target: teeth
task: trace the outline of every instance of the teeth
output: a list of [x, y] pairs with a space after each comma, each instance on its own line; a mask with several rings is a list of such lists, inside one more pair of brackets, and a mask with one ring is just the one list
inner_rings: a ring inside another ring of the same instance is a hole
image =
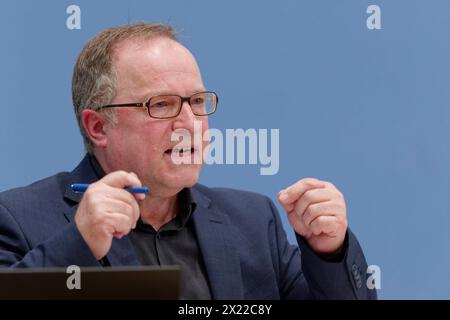
[[187, 148], [179, 148], [173, 149], [173, 152], [178, 153], [182, 153], [182, 154], [186, 153], [190, 153], [191, 152], [191, 148], [189, 147], [185, 147]]

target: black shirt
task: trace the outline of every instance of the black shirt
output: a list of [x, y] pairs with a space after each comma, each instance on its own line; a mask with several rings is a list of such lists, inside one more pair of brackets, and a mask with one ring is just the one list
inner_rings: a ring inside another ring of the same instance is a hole
[[[211, 299], [211, 295], [207, 280], [206, 273], [198, 243], [192, 218], [196, 205], [189, 188], [185, 188], [179, 194], [180, 211], [173, 219], [164, 225], [157, 231], [150, 225], [145, 224], [140, 218], [135, 229], [131, 231], [128, 235], [133, 245], [139, 261], [144, 265], [179, 265], [181, 269], [181, 299]], [[93, 167], [100, 179], [105, 175], [103, 170], [95, 157], [91, 154], [90, 159]]]

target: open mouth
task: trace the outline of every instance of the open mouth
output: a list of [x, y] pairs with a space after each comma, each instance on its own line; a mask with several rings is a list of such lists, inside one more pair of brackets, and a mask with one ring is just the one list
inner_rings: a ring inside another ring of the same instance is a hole
[[192, 147], [185, 147], [181, 148], [175, 148], [166, 150], [165, 153], [169, 155], [173, 155], [181, 157], [190, 155], [194, 153], [195, 151], [196, 150]]

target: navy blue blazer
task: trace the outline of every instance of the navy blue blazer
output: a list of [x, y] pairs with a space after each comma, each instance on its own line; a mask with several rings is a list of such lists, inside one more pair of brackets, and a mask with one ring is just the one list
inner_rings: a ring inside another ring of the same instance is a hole
[[[376, 290], [368, 290], [366, 284], [366, 261], [357, 240], [349, 229], [347, 236], [347, 249], [342, 262], [327, 262], [318, 257], [308, 246], [301, 237], [297, 236], [299, 247], [289, 244], [277, 211], [272, 201], [267, 197], [254, 193], [222, 188], [210, 188], [197, 184], [191, 190], [197, 206], [192, 216], [212, 293], [214, 299], [308, 299], [312, 298], [345, 299], [361, 299], [376, 298]], [[12, 268], [63, 267], [70, 265], [102, 267], [91, 252], [74, 223], [74, 216], [82, 195], [71, 190], [71, 183], [91, 183], [98, 179], [87, 155], [73, 172], [64, 172], [37, 182], [29, 186], [15, 189], [0, 193], [0, 266]], [[111, 250], [106, 256], [111, 266], [139, 265], [138, 260], [128, 236], [119, 240], [114, 238]]]

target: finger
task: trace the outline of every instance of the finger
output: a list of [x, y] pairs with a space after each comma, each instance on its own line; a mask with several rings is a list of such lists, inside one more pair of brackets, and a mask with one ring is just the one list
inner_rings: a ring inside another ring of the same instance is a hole
[[[133, 193], [133, 197], [134, 196], [136, 200], [144, 200], [147, 195], [148, 194], [142, 193]], [[142, 184], [140, 180], [137, 175], [137, 174], [133, 173], [135, 172], [130, 172], [131, 175], [134, 175], [137, 180], [139, 180], [140, 185], [132, 185], [135, 186], [142, 186]]]
[[141, 182], [137, 176], [136, 174], [123, 171], [116, 171], [107, 175], [98, 182], [100, 182], [108, 185], [108, 186], [122, 189], [127, 187], [138, 186], [142, 186]]
[[303, 216], [308, 207], [313, 204], [323, 202], [330, 201], [334, 197], [333, 191], [325, 188], [321, 188], [319, 189], [314, 189], [308, 190], [299, 198], [295, 204], [294, 210], [301, 216]]
[[132, 209], [131, 215], [133, 218], [135, 223], [136, 223], [140, 216], [140, 211], [139, 206], [136, 199], [133, 194], [123, 189], [114, 188], [108, 187], [108, 192], [104, 195], [111, 201], [119, 201], [125, 203], [131, 207]]
[[334, 216], [320, 216], [311, 222], [310, 227], [311, 232], [315, 235], [325, 234], [330, 237], [333, 237], [337, 235], [337, 230], [339, 226], [338, 219]]
[[311, 232], [310, 231], [304, 223], [302, 219], [293, 211], [292, 212], [288, 214], [288, 219], [291, 226], [292, 226], [296, 233], [297, 233], [304, 237], [309, 237]]
[[317, 188], [321, 188], [325, 187], [325, 182], [319, 180], [314, 178], [306, 178], [298, 181], [296, 183], [281, 191], [280, 192], [280, 196], [279, 198], [282, 203], [287, 204], [292, 203], [296, 201], [308, 190]]
[[106, 214], [117, 212], [118, 213], [124, 214], [128, 216], [133, 217], [133, 208], [129, 203], [113, 198], [107, 197], [106, 199], [100, 200], [99, 199], [99, 204], [95, 207], [95, 211], [96, 213], [101, 215]]
[[326, 201], [328, 202], [323, 202], [312, 204], [307, 208], [303, 216], [303, 220], [306, 226], [310, 226], [315, 219], [320, 216], [334, 216], [338, 218], [340, 214], [343, 210], [342, 206], [337, 203], [333, 201]]
[[291, 213], [293, 210], [295, 206], [295, 204], [293, 203], [285, 203], [281, 200], [280, 196], [281, 197], [282, 192], [281, 190], [278, 194], [278, 201], [283, 208], [284, 208], [287, 213]]
[[132, 221], [133, 221], [132, 228], [134, 229], [136, 226], [137, 220], [139, 219], [140, 213], [139, 207], [135, 199], [131, 196], [131, 203], [111, 198], [103, 205], [107, 208], [107, 213], [111, 213], [115, 212], [123, 214], [129, 216]]
[[132, 217], [129, 216], [118, 212], [114, 212], [109, 214], [108, 213], [109, 223], [113, 229], [113, 236], [120, 238], [128, 234], [131, 230], [132, 226], [134, 222], [132, 218]]

